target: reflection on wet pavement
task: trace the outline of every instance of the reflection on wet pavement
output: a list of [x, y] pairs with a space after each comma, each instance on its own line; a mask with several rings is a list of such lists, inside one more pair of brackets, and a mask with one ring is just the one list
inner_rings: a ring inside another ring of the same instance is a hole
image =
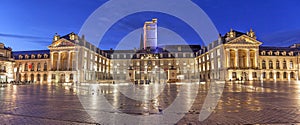
[[[141, 95], [136, 95], [136, 97], [141, 97], [141, 100], [136, 100], [128, 97], [118, 90], [122, 88], [130, 86], [129, 84], [104, 84], [100, 85], [96, 84], [82, 84], [77, 86], [63, 85], [9, 85], [4, 88], [0, 88], [0, 118], [1, 124], [88, 124], [96, 124], [97, 122], [91, 118], [82, 105], [79, 98], [81, 96], [92, 96], [90, 97], [104, 96], [106, 99], [117, 111], [112, 113], [121, 113], [135, 115], [156, 115], [161, 113], [161, 111], [169, 107], [178, 95], [179, 89], [184, 84], [165, 84], [163, 89], [151, 85], [133, 86], [137, 88], [127, 90], [130, 91], [136, 91], [135, 89], [147, 90], [147, 92]], [[192, 107], [178, 123], [179, 124], [268, 124], [281, 124], [300, 123], [300, 82], [262, 82], [248, 82], [238, 83], [230, 82], [226, 83], [222, 96], [214, 110], [212, 107], [212, 113], [207, 119], [202, 122], [198, 121], [200, 111], [210, 86], [210, 83], [199, 84], [198, 93]], [[190, 95], [184, 94], [186, 101], [191, 101]], [[93, 105], [97, 106], [100, 104], [95, 102]], [[157, 97], [155, 95], [159, 93]], [[125, 91], [128, 89], [123, 89]]]

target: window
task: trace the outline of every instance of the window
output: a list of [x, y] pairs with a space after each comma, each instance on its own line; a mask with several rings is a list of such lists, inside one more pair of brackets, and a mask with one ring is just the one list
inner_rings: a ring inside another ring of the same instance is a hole
[[47, 63], [44, 63], [44, 71], [47, 71]]
[[266, 69], [266, 61], [264, 59], [262, 62], [262, 69]]
[[276, 64], [276, 69], [280, 69], [280, 63], [277, 59]]
[[47, 81], [47, 74], [44, 74], [43, 77], [43, 81]]
[[232, 72], [232, 78], [237, 78], [236, 73], [237, 72]]
[[283, 74], [283, 78], [287, 78], [287, 73], [285, 71]]
[[84, 54], [85, 57], [87, 57], [87, 51], [85, 51]]
[[73, 80], [73, 74], [70, 74], [70, 80]]
[[56, 75], [54, 74], [53, 73], [51, 79], [56, 79]]
[[41, 75], [39, 74], [37, 74], [37, 81], [38, 81], [42, 80], [40, 79]]
[[252, 76], [253, 78], [257, 78], [257, 73], [256, 72], [252, 72]]
[[262, 75], [263, 78], [266, 78], [266, 72], [263, 72]]
[[34, 74], [31, 74], [30, 77], [30, 81], [33, 82], [34, 80]]
[[182, 51], [181, 48], [181, 46], [178, 46], [178, 51]]
[[272, 79], [273, 77], [273, 72], [269, 72], [269, 78]]
[[217, 55], [220, 56], [220, 49], [217, 49]]
[[283, 61], [283, 68], [286, 69], [287, 69], [287, 66], [286, 61]]
[[41, 71], [41, 66], [39, 62], [37, 65], [37, 70], [40, 71]]
[[276, 74], [276, 78], [280, 78], [280, 72], [277, 72]]
[[269, 61], [269, 69], [273, 69], [273, 62], [271, 61]]
[[30, 71], [34, 71], [34, 67], [35, 69], [34, 64], [33, 62], [30, 66], [29, 64], [29, 68], [32, 70]]
[[290, 61], [290, 69], [293, 69], [293, 63], [294, 62]]
[[28, 71], [28, 64], [26, 62], [24, 69], [26, 71]]
[[291, 78], [294, 78], [294, 72], [291, 72], [290, 75]]

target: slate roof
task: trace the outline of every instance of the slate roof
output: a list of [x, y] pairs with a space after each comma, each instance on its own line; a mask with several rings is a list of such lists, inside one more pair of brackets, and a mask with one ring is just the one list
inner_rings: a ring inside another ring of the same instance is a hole
[[[17, 60], [22, 60], [19, 58], [19, 54], [20, 55], [24, 56], [27, 55], [30, 57], [27, 59], [31, 59], [31, 55], [35, 55], [37, 57], [38, 54], [41, 54], [42, 55], [42, 59], [45, 58], [43, 55], [46, 54], [49, 56], [46, 58], [50, 58], [50, 50], [33, 50], [31, 51], [14, 51], [12, 52], [13, 58]], [[24, 59], [25, 59], [25, 57], [21, 58]], [[36, 57], [35, 59], [37, 59]]]

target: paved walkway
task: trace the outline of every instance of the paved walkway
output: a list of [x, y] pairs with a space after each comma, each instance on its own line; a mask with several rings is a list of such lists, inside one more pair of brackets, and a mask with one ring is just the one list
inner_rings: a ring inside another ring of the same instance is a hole
[[[158, 108], [165, 109], [174, 101], [178, 93], [178, 85], [168, 85], [163, 91], [160, 96], [146, 104], [126, 97], [126, 96], [114, 90], [115, 85], [108, 85], [103, 87], [99, 90], [93, 90], [79, 91], [65, 86], [45, 85], [11, 85], [5, 88], [0, 88], [0, 124], [86, 124], [96, 124], [97, 122], [93, 119], [90, 116], [83, 107], [77, 94], [84, 95], [93, 95], [95, 96], [99, 94], [104, 95], [109, 102], [120, 111], [124, 113], [136, 115], [150, 115], [159, 113]], [[285, 124], [300, 123], [300, 83], [292, 82], [279, 82], [275, 83], [269, 82], [262, 83], [259, 82], [255, 83], [245, 83], [241, 84], [233, 83], [226, 83], [222, 96], [216, 108], [209, 117], [209, 118], [202, 122], [198, 121], [199, 117], [199, 113], [208, 90], [209, 84], [202, 84], [199, 86], [197, 98], [192, 107], [178, 123], [179, 124], [265, 124]], [[149, 114], [144, 114], [146, 109]], [[189, 99], [188, 95], [186, 98]]]

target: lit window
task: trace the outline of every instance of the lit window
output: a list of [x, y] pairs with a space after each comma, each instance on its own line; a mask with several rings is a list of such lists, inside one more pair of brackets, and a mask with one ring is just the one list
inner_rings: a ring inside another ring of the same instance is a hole
[[290, 61], [290, 69], [294, 68], [293, 67], [293, 63], [294, 62]]
[[217, 49], [217, 55], [220, 56], [220, 49]]
[[84, 56], [87, 57], [87, 51], [85, 51]]

